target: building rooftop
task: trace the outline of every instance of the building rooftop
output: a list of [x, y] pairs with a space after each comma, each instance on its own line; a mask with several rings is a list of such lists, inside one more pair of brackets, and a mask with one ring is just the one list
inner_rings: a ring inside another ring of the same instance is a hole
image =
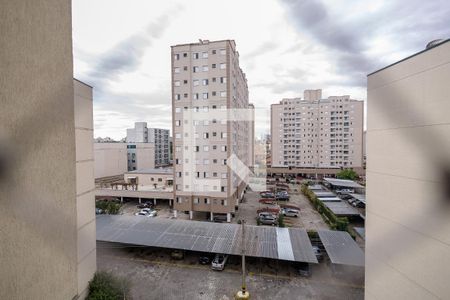
[[423, 50], [416, 53], [398, 61], [384, 67], [368, 74], [367, 76], [373, 75], [374, 74], [391, 67], [402, 62], [410, 59], [416, 56], [433, 49], [437, 47], [439, 47], [449, 42], [450, 42], [450, 39], [446, 39], [439, 43], [434, 45], [435, 46], [428, 47]]
[[172, 167], [169, 167], [165, 168], [149, 168], [136, 170], [127, 172], [126, 174], [173, 174], [173, 169]]
[[332, 178], [324, 178], [324, 182], [325, 181], [334, 186], [346, 187], [351, 188], [363, 188], [365, 187], [351, 180], [338, 179]]

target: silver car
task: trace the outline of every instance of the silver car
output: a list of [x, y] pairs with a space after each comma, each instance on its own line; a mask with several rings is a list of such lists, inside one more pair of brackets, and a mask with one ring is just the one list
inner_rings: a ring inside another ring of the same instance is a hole
[[228, 255], [222, 254], [216, 254], [216, 255], [211, 264], [211, 268], [214, 270], [223, 271], [228, 258]]

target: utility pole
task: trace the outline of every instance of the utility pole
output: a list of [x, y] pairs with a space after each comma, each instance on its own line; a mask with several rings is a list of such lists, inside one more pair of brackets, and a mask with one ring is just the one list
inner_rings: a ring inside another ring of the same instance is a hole
[[235, 299], [238, 300], [246, 300], [250, 299], [250, 295], [248, 291], [246, 289], [246, 284], [245, 279], [246, 275], [245, 268], [245, 220], [241, 220], [242, 230], [241, 250], [242, 256], [242, 283], [241, 290], [236, 293]]

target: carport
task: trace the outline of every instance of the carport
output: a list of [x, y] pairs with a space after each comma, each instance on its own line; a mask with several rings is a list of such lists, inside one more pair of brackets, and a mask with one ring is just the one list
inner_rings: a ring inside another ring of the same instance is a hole
[[342, 231], [319, 230], [318, 233], [320, 239], [330, 259], [331, 263], [338, 265], [343, 265], [360, 267], [364, 267], [365, 261], [364, 253], [362, 250], [349, 234], [348, 232]]
[[[97, 217], [96, 223], [97, 233], [97, 241], [110, 242], [184, 250], [235, 255], [241, 255], [241, 226], [237, 224], [222, 224], [206, 222], [166, 219], [119, 215], [102, 215]], [[284, 228], [246, 225], [245, 230], [245, 242], [246, 256], [276, 259], [289, 261], [313, 263], [318, 263], [306, 230], [298, 228]]]

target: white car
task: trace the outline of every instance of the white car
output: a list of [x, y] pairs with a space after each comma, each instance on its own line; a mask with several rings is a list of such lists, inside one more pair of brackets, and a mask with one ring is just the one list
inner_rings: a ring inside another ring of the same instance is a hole
[[149, 217], [153, 217], [157, 216], [157, 211], [155, 210], [151, 211], [150, 211], [147, 216]]
[[149, 213], [153, 210], [149, 208], [148, 208], [144, 208], [139, 211], [141, 212]]
[[228, 255], [222, 254], [216, 254], [216, 255], [211, 264], [211, 268], [214, 270], [222, 271], [224, 269], [227, 259], [228, 259]]
[[147, 213], [145, 212], [141, 212], [143, 211], [135, 213], [135, 216], [147, 216]]
[[287, 208], [283, 209], [282, 208], [282, 213], [284, 216], [293, 217], [298, 217], [299, 213], [299, 211], [295, 209]]

